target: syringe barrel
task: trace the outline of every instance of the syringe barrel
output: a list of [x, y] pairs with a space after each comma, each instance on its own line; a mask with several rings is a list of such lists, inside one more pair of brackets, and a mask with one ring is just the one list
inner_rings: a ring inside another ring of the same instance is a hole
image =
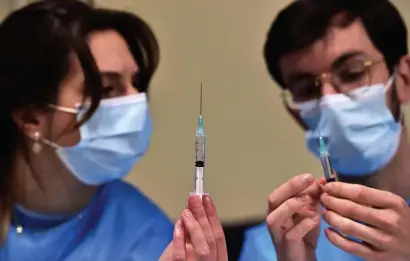
[[198, 194], [202, 195], [204, 192], [204, 167], [195, 167], [195, 193]]
[[321, 159], [321, 163], [323, 168], [324, 175], [327, 181], [327, 182], [331, 182], [336, 180], [336, 175], [331, 165], [330, 159], [329, 156], [321, 156], [320, 159]]
[[204, 183], [205, 161], [205, 135], [197, 133], [196, 138], [195, 147], [196, 151], [195, 160], [195, 193], [201, 195], [204, 193]]
[[195, 162], [203, 161], [201, 162], [205, 163], [205, 135], [196, 135], [196, 142], [195, 147], [196, 151]]

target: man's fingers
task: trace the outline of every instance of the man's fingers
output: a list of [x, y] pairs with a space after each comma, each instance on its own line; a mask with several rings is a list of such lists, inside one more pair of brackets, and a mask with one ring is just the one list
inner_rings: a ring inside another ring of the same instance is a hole
[[360, 204], [364, 204], [379, 208], [387, 208], [400, 209], [407, 205], [403, 199], [396, 195], [390, 192], [386, 191], [379, 190], [364, 186], [356, 184], [352, 184], [339, 182], [334, 182], [324, 185], [324, 192], [335, 197], [344, 198], [356, 202]]
[[278, 233], [278, 231], [282, 230], [282, 227], [286, 220], [291, 219], [294, 214], [308, 205], [312, 202], [309, 196], [306, 195], [301, 197], [294, 197], [287, 200], [273, 211], [269, 214], [266, 220], [270, 231], [274, 233]]
[[305, 218], [303, 219], [287, 232], [285, 236], [285, 239], [288, 245], [289, 244], [296, 243], [302, 240], [306, 235], [308, 233], [317, 226], [320, 222], [320, 217], [321, 216], [317, 215], [311, 218]]
[[320, 185], [324, 185], [328, 182], [327, 181], [325, 177], [320, 177], [317, 181], [317, 183], [320, 187]]
[[320, 212], [320, 208], [318, 207], [316, 207], [309, 205], [306, 206], [301, 209], [302, 210], [297, 211], [294, 218], [296, 223], [298, 222], [298, 219], [308, 218], [312, 218], [319, 214]]
[[320, 196], [322, 191], [318, 182], [315, 182], [312, 184], [307, 188], [300, 193], [296, 195], [298, 196], [304, 195], [308, 195], [313, 199], [318, 199]]
[[195, 195], [191, 195], [188, 200], [189, 204], [189, 209], [199, 224], [206, 239], [210, 252], [210, 259], [213, 260], [217, 260], [217, 248], [216, 241], [214, 235], [214, 233], [209, 220], [203, 204], [202, 200], [199, 196]]
[[204, 207], [213, 231], [213, 233], [216, 243], [217, 249], [217, 253], [218, 261], [228, 261], [227, 249], [225, 237], [223, 229], [218, 216], [217, 215], [215, 206], [210, 196], [204, 196], [203, 199]]
[[384, 210], [373, 208], [369, 206], [362, 205], [347, 199], [340, 198], [334, 197], [326, 193], [321, 196], [321, 202], [323, 206], [327, 209], [332, 211], [344, 217], [352, 219], [380, 229], [387, 232], [391, 232], [395, 229], [392, 225], [387, 214]]
[[186, 261], [187, 259], [187, 255], [185, 245], [185, 237], [184, 230], [181, 224], [182, 222], [178, 220], [175, 225], [173, 237], [173, 246], [172, 257], [172, 261]]
[[182, 216], [184, 224], [185, 227], [187, 232], [190, 236], [191, 240], [197, 260], [198, 261], [211, 261], [210, 258], [210, 250], [207, 243], [206, 239], [199, 224], [195, 219], [193, 215], [190, 210], [186, 209], [185, 211], [184, 209]]
[[314, 180], [313, 176], [310, 174], [305, 174], [294, 177], [287, 182], [283, 184], [273, 192], [270, 195], [268, 199], [268, 205], [270, 211], [275, 209], [279, 206], [283, 204], [283, 202], [290, 198], [295, 196], [303, 191], [313, 184]]
[[332, 211], [325, 211], [323, 215], [324, 220], [333, 228], [337, 230], [341, 234], [361, 240], [371, 245], [376, 249], [384, 249], [389, 246], [386, 245], [387, 239], [387, 235], [371, 227], [364, 225], [352, 220], [345, 217], [341, 216], [336, 213]]
[[284, 258], [287, 260], [306, 260], [305, 251], [300, 251], [306, 244], [303, 240], [307, 233], [308, 233], [318, 225], [320, 221], [319, 216], [320, 215], [316, 215], [317, 219], [307, 218], [302, 219], [285, 234], [283, 238], [286, 248], [286, 252]]
[[376, 257], [375, 252], [367, 246], [344, 237], [338, 232], [333, 229], [329, 228], [325, 229], [325, 234], [331, 243], [337, 247], [345, 251], [354, 255], [356, 255], [365, 259], [372, 259]]

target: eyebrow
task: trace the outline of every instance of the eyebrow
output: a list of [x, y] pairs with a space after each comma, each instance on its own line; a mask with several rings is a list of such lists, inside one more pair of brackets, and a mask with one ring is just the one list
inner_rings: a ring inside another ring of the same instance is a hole
[[[338, 67], [350, 59], [354, 57], [360, 56], [364, 56], [366, 54], [362, 51], [349, 51], [342, 54], [335, 59], [331, 65], [332, 70], [333, 69]], [[301, 72], [295, 72], [291, 74], [288, 78], [289, 83], [290, 82], [295, 81], [305, 78], [314, 76], [313, 75], [312, 73], [300, 71]]]
[[105, 77], [113, 79], [117, 79], [121, 77], [121, 73], [114, 71], [101, 71], [100, 74], [102, 77]]
[[[100, 75], [103, 77], [105, 77], [113, 79], [121, 78], [122, 77], [122, 73], [117, 71], [100, 71]], [[136, 71], [131, 74], [134, 75], [138, 74], [138, 73], [137, 69]]]
[[363, 56], [367, 55], [363, 52], [361, 51], [351, 51], [342, 54], [337, 58], [335, 60], [332, 64], [331, 66], [332, 70], [334, 68], [336, 68], [343, 64], [350, 59], [359, 56]]

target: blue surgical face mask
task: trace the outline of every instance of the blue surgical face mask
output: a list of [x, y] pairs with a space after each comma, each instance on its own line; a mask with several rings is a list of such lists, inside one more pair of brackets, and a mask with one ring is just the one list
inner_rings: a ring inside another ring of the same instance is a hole
[[[145, 94], [138, 94], [102, 100], [99, 106], [90, 119], [80, 126], [81, 139], [79, 143], [71, 147], [62, 147], [45, 139], [44, 142], [56, 148], [56, 153], [64, 164], [73, 174], [78, 179], [82, 182], [89, 185], [99, 185], [114, 180], [122, 178], [129, 173], [134, 165], [146, 152], [149, 145], [152, 129], [152, 124], [148, 106]], [[83, 116], [87, 108], [76, 109], [57, 106], [51, 106], [54, 108], [61, 111], [72, 113], [76, 113], [79, 121]]]
[[353, 97], [343, 94], [328, 95], [322, 98], [317, 109], [312, 110], [312, 102], [306, 102], [300, 106], [301, 112], [301, 116], [308, 126], [308, 130], [306, 133], [306, 141], [308, 149], [317, 157], [319, 157], [319, 148], [318, 139], [319, 135], [323, 137], [328, 147], [333, 168], [340, 174], [355, 176], [372, 174], [386, 166], [392, 159], [395, 155], [399, 147], [401, 132], [401, 124], [395, 120], [391, 112], [386, 103], [386, 93], [392, 85], [393, 77], [385, 84], [380, 84], [359, 88], [349, 94]]

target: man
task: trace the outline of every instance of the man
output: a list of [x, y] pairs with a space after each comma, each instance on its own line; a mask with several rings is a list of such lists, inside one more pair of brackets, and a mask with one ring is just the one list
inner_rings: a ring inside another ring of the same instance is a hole
[[318, 138], [322, 137], [330, 154], [330, 159], [337, 174], [338, 182], [314, 181], [311, 174], [296, 176], [278, 188], [269, 197], [269, 212], [266, 224], [247, 231], [241, 261], [291, 261], [410, 260], [410, 210], [406, 201], [410, 200], [410, 146], [402, 116], [402, 105], [410, 101], [410, 60], [407, 54], [407, 30], [403, 20], [394, 5], [386, 0], [299, 0], [291, 3], [277, 16], [268, 33], [264, 51], [264, 56], [270, 74], [283, 90], [283, 103], [298, 125], [306, 130], [306, 146], [315, 156], [319, 156]]

